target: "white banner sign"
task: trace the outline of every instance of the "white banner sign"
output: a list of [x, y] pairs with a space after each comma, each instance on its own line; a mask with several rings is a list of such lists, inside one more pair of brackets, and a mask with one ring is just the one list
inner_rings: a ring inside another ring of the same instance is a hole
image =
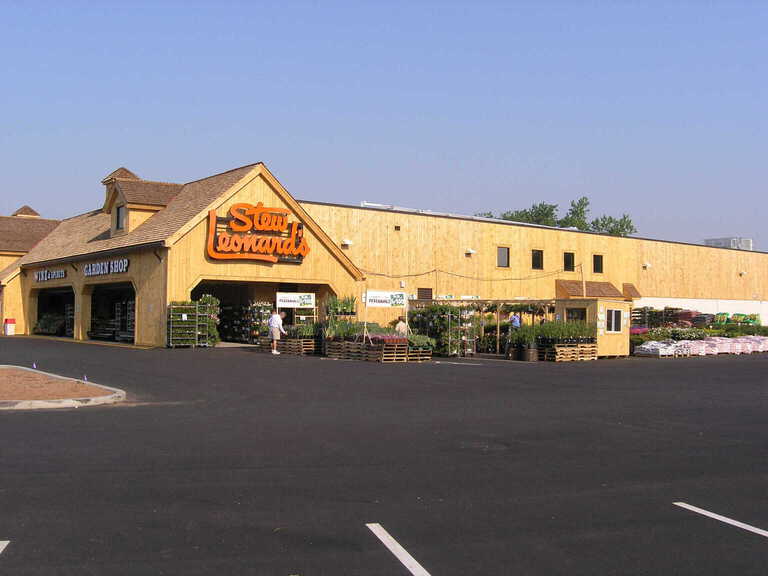
[[315, 308], [315, 293], [309, 293], [278, 292], [276, 296], [276, 304], [278, 308]]
[[407, 296], [405, 292], [375, 291], [368, 291], [365, 295], [365, 302], [368, 307], [377, 307], [400, 308], [405, 308]]

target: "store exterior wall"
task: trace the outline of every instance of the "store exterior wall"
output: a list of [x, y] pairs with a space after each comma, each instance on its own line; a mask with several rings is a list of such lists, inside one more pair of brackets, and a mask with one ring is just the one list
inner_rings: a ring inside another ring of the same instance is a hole
[[[171, 245], [169, 255], [169, 278], [167, 290], [167, 301], [188, 300], [193, 289], [203, 281], [249, 282], [328, 285], [335, 294], [341, 296], [358, 294], [360, 285], [330, 252], [325, 247], [307, 222], [303, 222], [305, 239], [309, 247], [309, 252], [300, 263], [268, 262], [240, 259], [220, 260], [209, 257], [206, 250], [210, 222], [205, 218], [183, 233]], [[226, 218], [233, 204], [244, 203], [255, 205], [261, 202], [265, 206], [292, 209], [276, 191], [273, 183], [263, 176], [257, 175], [228, 197], [222, 199], [213, 207], [218, 217]], [[292, 210], [288, 217], [291, 222], [299, 219]], [[274, 292], [269, 299], [274, 301]]]
[[[555, 297], [555, 279], [582, 280], [579, 264], [584, 266], [584, 281], [611, 282], [621, 291], [623, 283], [633, 283], [643, 297], [718, 300], [768, 301], [768, 254], [631, 238], [617, 237], [448, 217], [302, 202], [304, 207], [335, 241], [350, 240], [352, 244], [345, 251], [363, 271], [397, 276], [419, 274], [437, 269], [451, 273], [433, 272], [410, 278], [387, 278], [368, 274], [367, 286], [372, 289], [399, 290], [401, 279], [406, 283], [405, 291], [413, 295], [417, 288], [431, 288], [435, 296], [477, 296], [483, 299], [503, 299], [507, 298], [546, 299]], [[543, 270], [532, 270], [531, 253], [533, 249], [545, 251]], [[497, 247], [509, 247], [509, 267], [497, 268]], [[562, 272], [564, 252], [575, 253], [576, 271]], [[593, 272], [593, 255], [603, 255], [603, 273]]]
[[[136, 296], [136, 320], [135, 343], [139, 345], [162, 345], [165, 341], [165, 287], [167, 251], [138, 251], [105, 257], [68, 262], [52, 265], [29, 267], [21, 275], [20, 303], [16, 306], [23, 321], [22, 325], [17, 324], [17, 334], [31, 334], [37, 313], [37, 294], [40, 289], [72, 286], [75, 296], [75, 324], [74, 339], [87, 340], [91, 322], [91, 294], [95, 285], [129, 282], [133, 285]], [[87, 266], [107, 262], [129, 260], [127, 271], [93, 275], [86, 275]], [[35, 273], [44, 271], [54, 272], [65, 271], [65, 277], [40, 281]]]
[[4, 269], [12, 264], [20, 258], [25, 253], [15, 252], [6, 252], [0, 251], [0, 270], [4, 270]]
[[2, 287], [2, 320], [7, 319], [15, 319], [16, 323], [15, 330], [17, 334], [25, 334], [27, 330], [27, 326], [26, 317], [24, 313], [24, 302], [21, 284], [21, 275], [19, 274], [8, 281], [6, 285]]

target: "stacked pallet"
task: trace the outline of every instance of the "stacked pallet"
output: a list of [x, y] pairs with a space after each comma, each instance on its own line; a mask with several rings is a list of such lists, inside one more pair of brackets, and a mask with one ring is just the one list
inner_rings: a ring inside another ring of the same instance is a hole
[[416, 348], [408, 348], [407, 361], [410, 362], [428, 362], [432, 360], [432, 349]]
[[593, 343], [583, 344], [559, 344], [539, 350], [539, 361], [567, 362], [574, 361], [588, 361], [597, 359], [597, 344]]
[[366, 359], [365, 346], [364, 342], [338, 341], [330, 341], [326, 343], [325, 355], [333, 359], [354, 360], [362, 360]]
[[378, 343], [369, 345], [366, 350], [366, 360], [372, 362], [408, 362], [408, 343]]
[[[286, 338], [278, 341], [278, 352], [293, 355], [314, 355], [318, 353], [319, 347], [315, 339], [306, 339]], [[263, 336], [258, 338], [258, 346], [260, 351], [267, 352], [271, 352], [271, 340], [268, 336]]]

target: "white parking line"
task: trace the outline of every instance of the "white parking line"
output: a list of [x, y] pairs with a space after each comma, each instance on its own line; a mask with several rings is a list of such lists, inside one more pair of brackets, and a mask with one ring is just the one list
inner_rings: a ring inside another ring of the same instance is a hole
[[378, 523], [365, 524], [381, 541], [400, 562], [410, 571], [413, 576], [431, 576], [400, 544]]
[[0, 554], [2, 554], [5, 549], [10, 543], [10, 541], [0, 541]]
[[695, 507], [683, 502], [673, 502], [674, 505], [702, 515], [718, 520], [725, 523], [762, 536], [764, 537], [768, 537], [768, 531], [760, 529], [755, 527], [732, 519], [727, 517], [710, 512], [700, 508]]

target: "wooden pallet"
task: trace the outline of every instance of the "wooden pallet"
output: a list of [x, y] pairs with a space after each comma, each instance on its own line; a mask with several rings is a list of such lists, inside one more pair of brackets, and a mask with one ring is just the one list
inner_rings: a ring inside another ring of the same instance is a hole
[[364, 343], [360, 342], [341, 341], [341, 342], [332, 341], [326, 343], [325, 350], [325, 355], [332, 359], [355, 360], [365, 360], [365, 354], [366, 352]]
[[419, 363], [424, 362], [428, 362], [432, 360], [432, 349], [424, 349], [408, 348], [407, 361], [410, 362], [414, 362]]
[[[316, 340], [312, 339], [300, 339], [286, 338], [278, 341], [278, 351], [290, 355], [313, 355], [317, 353], [318, 347]], [[267, 352], [271, 352], [271, 338], [263, 336], [258, 338], [258, 346], [260, 351]]]
[[366, 351], [366, 360], [372, 362], [408, 362], [408, 344], [385, 344], [383, 345], [369, 345]]
[[597, 344], [557, 344], [552, 347], [549, 347], [539, 351], [539, 361], [567, 362], [580, 361], [589, 361], [597, 359]]

